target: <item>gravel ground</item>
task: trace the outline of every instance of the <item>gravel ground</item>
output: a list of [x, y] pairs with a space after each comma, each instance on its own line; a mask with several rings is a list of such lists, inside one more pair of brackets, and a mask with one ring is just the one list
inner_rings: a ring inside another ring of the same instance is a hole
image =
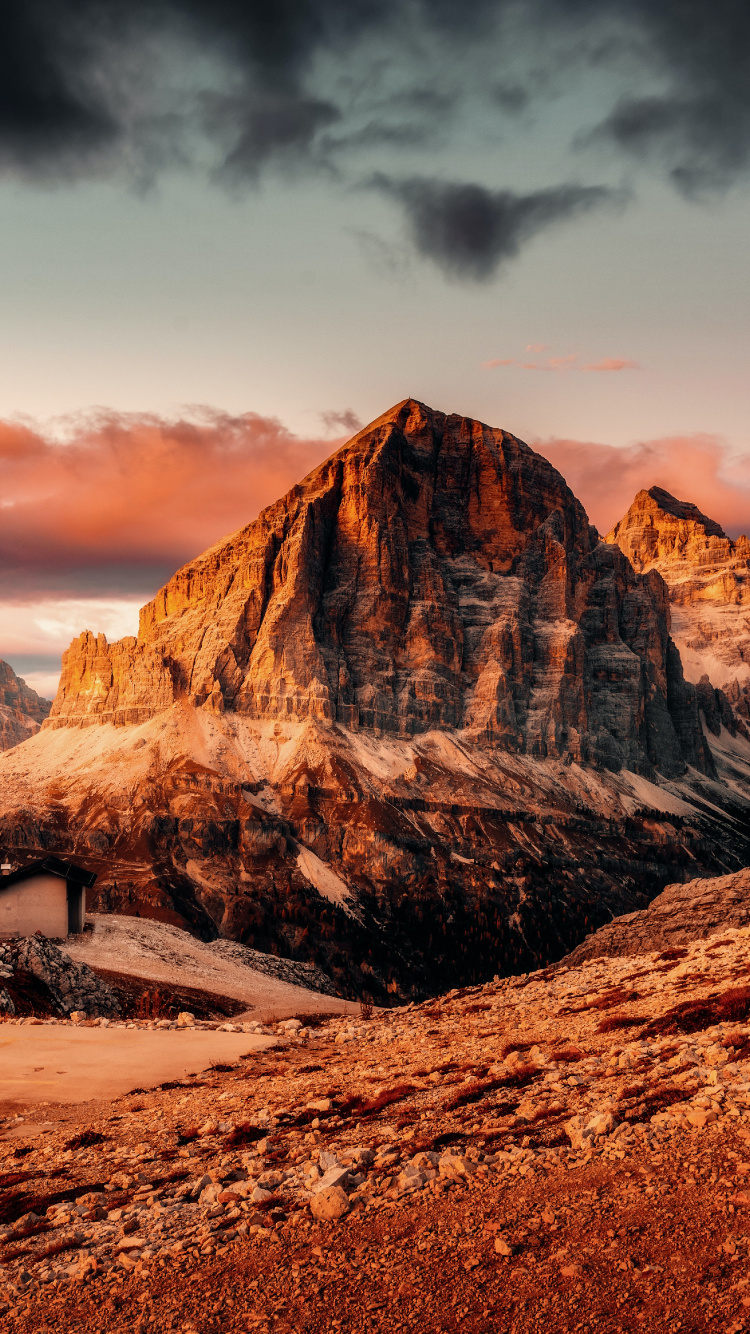
[[750, 987], [746, 986], [749, 931], [742, 928], [681, 948], [629, 959], [603, 959], [451, 993], [437, 1001], [367, 1018], [330, 1020], [318, 1027], [277, 1026], [275, 1048], [178, 1083], [77, 1109], [46, 1106], [44, 1133], [25, 1141], [18, 1115], [6, 1120], [0, 1225], [0, 1313], [8, 1333], [177, 1329], [182, 1334], [258, 1330], [292, 1334], [374, 1330], [526, 1334], [530, 1331], [743, 1331], [750, 1325]]

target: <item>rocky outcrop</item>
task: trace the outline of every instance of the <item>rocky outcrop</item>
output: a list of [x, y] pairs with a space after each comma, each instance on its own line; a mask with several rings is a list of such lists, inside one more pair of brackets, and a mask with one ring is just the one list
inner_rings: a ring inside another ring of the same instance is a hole
[[734, 541], [727, 537], [720, 525], [703, 514], [694, 504], [677, 499], [659, 487], [639, 492], [625, 516], [606, 537], [607, 543], [616, 543], [639, 573], [658, 572], [669, 586], [672, 635], [680, 652], [686, 679], [697, 684], [704, 676], [714, 688], [721, 688], [736, 711], [750, 717], [748, 690], [750, 686], [750, 543], [744, 535]]
[[738, 928], [750, 925], [750, 870], [745, 869], [729, 875], [697, 879], [667, 886], [645, 909], [617, 917], [589, 936], [564, 962], [575, 965], [600, 956], [638, 955], [683, 945], [694, 940], [705, 939], [727, 928]]
[[614, 548], [602, 546], [579, 503], [550, 464], [508, 433], [407, 400], [367, 428], [258, 519], [180, 570], [141, 613], [139, 636], [108, 645], [103, 636], [82, 635], [65, 654], [61, 683], [48, 726], [141, 722], [181, 700], [216, 713], [230, 711], [255, 719], [319, 719], [405, 738], [436, 728], [465, 729], [476, 741], [539, 757], [567, 755], [584, 763], [677, 775], [689, 764], [710, 773], [713, 765], [701, 731], [693, 688], [685, 680], [669, 641], [666, 592], [658, 575], [639, 576]]
[[116, 1017], [120, 1012], [119, 1004], [112, 989], [85, 964], [76, 963], [56, 945], [43, 936], [35, 936], [0, 943], [0, 1010], [10, 1014], [28, 1012], [29, 989], [26, 981], [30, 976], [38, 984], [31, 999], [32, 1008], [64, 1016], [78, 1010], [89, 1016]]
[[313, 992], [336, 996], [336, 991], [329, 977], [314, 965], [263, 953], [249, 948], [234, 941], [223, 939], [212, 942], [211, 948], [224, 959], [255, 971]]
[[6, 750], [20, 743], [36, 733], [49, 714], [51, 706], [50, 701], [44, 700], [20, 678], [16, 674], [7, 662], [0, 660], [0, 750]]

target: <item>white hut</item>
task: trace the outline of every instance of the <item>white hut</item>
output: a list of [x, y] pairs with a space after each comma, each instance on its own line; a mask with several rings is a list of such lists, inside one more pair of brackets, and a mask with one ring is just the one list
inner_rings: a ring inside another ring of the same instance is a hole
[[0, 867], [0, 938], [28, 936], [38, 932], [47, 937], [57, 939], [82, 932], [84, 923], [86, 889], [93, 886], [98, 876], [71, 862], [51, 855], [13, 871], [7, 862]]

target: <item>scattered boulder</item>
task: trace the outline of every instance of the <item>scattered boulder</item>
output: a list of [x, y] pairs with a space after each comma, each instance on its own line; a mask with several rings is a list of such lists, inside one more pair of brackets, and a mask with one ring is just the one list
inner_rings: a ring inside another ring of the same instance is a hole
[[340, 1186], [334, 1185], [320, 1190], [313, 1195], [310, 1201], [310, 1210], [314, 1218], [320, 1221], [332, 1221], [343, 1217], [349, 1210], [350, 1206], [347, 1194]]

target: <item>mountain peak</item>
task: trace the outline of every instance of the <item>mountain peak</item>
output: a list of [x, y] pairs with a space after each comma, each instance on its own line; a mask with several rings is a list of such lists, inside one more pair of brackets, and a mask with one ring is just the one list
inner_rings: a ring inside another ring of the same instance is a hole
[[735, 545], [726, 535], [720, 524], [703, 513], [693, 502], [680, 500], [658, 485], [638, 492], [627, 512], [606, 536], [605, 541], [619, 546], [637, 570], [644, 572], [652, 567], [662, 570], [662, 566], [723, 563], [734, 555]]
[[[658, 486], [653, 486], [645, 490], [638, 492], [627, 514], [653, 512], [654, 508], [663, 514], [698, 526], [704, 530], [707, 535], [725, 538], [726, 535], [720, 524], [703, 513], [693, 502], [680, 500], [664, 489]], [[654, 504], [649, 506], [648, 500]]]
[[[692, 698], [671, 721], [667, 699], [681, 696], [679, 661], [671, 658], [663, 592], [599, 543], [580, 503], [550, 463], [509, 433], [461, 415], [446, 415], [408, 397], [384, 413], [255, 520], [178, 571], [142, 613], [138, 638], [109, 646], [102, 637], [81, 636], [64, 657], [61, 685], [48, 726], [141, 722], [180, 700], [201, 709], [283, 721], [310, 719], [406, 738], [436, 729], [460, 729], [475, 739], [539, 757], [566, 756], [616, 769], [623, 764], [643, 772], [682, 772], [685, 762], [710, 767]], [[614, 599], [623, 609], [611, 625], [606, 610]], [[643, 669], [632, 673], [632, 654], [643, 655]]]

